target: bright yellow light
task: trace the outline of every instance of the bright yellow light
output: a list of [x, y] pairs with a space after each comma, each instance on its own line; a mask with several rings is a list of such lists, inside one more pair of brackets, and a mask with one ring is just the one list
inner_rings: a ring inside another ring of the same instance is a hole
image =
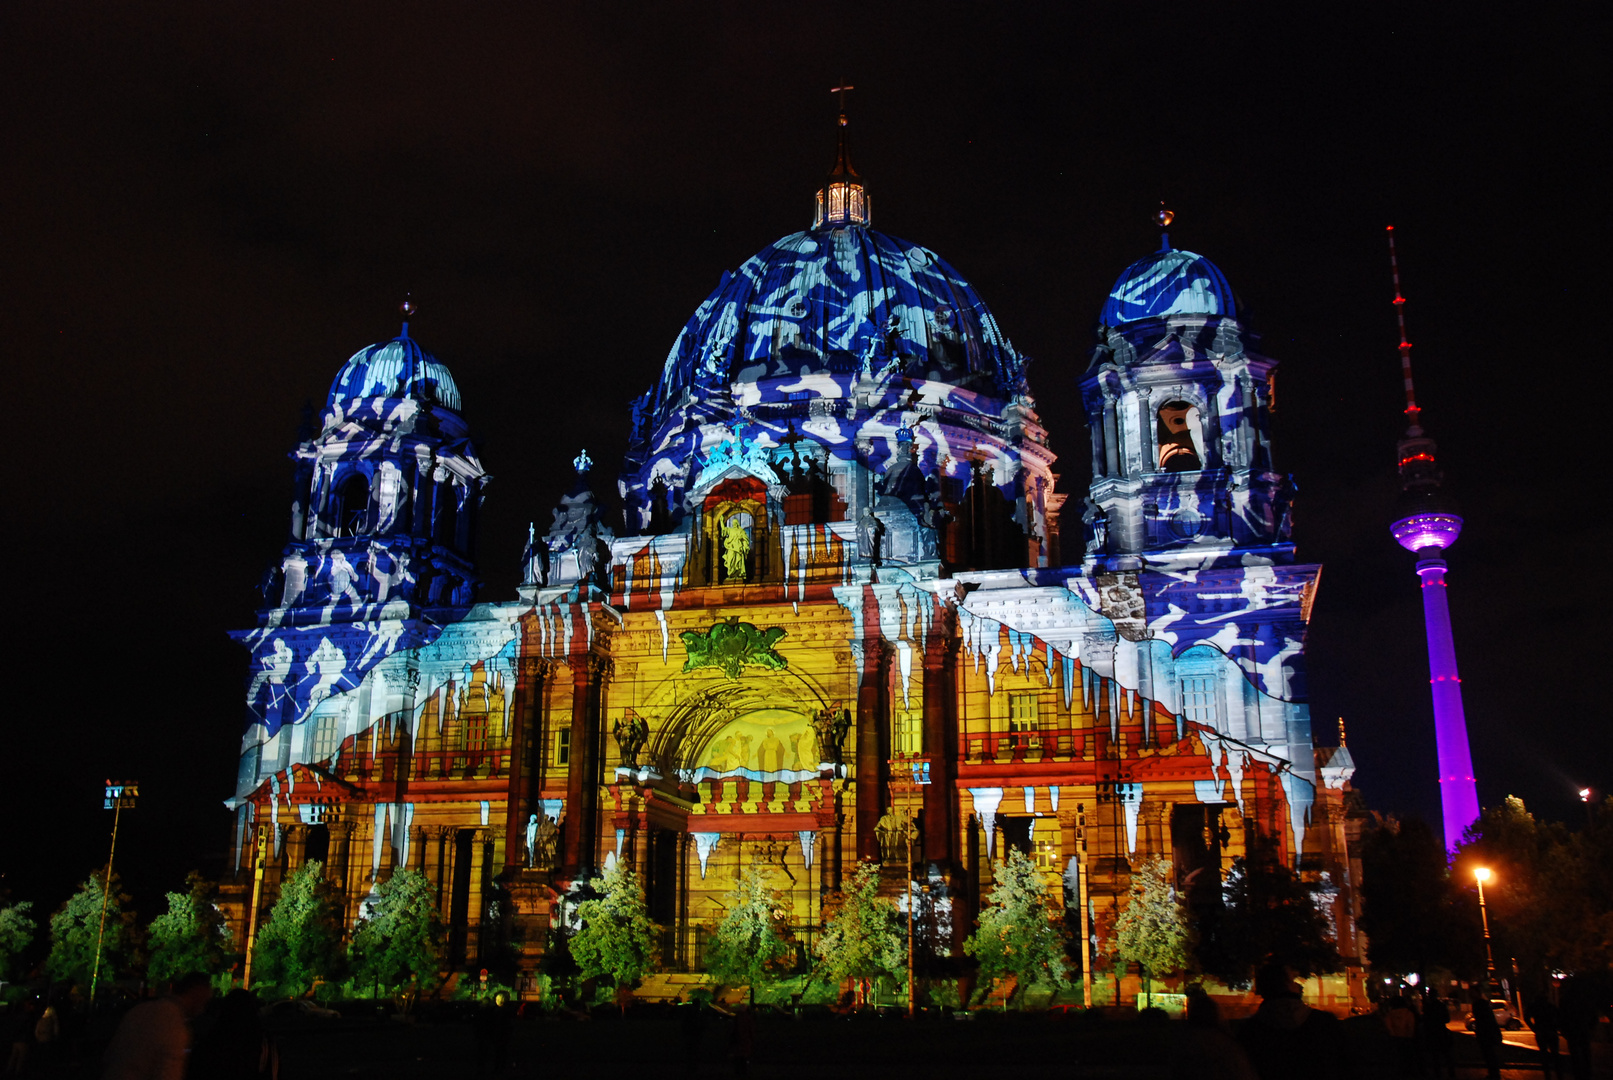
[[1476, 879], [1481, 883], [1489, 881], [1491, 877], [1491, 872], [1489, 868], [1483, 867], [1477, 867], [1473, 872]]

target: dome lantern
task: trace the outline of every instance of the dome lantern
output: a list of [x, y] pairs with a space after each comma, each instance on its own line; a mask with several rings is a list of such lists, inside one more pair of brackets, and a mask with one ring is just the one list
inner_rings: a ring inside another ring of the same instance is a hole
[[838, 120], [838, 142], [836, 162], [824, 186], [817, 192], [815, 206], [813, 228], [840, 228], [850, 226], [869, 226], [871, 219], [871, 208], [865, 186], [850, 162], [846, 130], [848, 121], [844, 108], [844, 94], [855, 87], [843, 85], [832, 90], [841, 96], [841, 110]]

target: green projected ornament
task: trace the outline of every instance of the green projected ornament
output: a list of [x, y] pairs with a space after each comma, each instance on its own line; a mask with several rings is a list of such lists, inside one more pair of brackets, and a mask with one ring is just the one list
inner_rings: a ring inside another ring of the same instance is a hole
[[680, 635], [689, 656], [681, 671], [685, 673], [704, 667], [719, 667], [731, 679], [738, 679], [744, 665], [755, 665], [774, 670], [785, 670], [788, 665], [786, 660], [775, 651], [775, 647], [788, 631], [780, 627], [761, 629], [750, 623], [740, 622], [736, 616], [715, 624], [708, 632], [686, 631]]

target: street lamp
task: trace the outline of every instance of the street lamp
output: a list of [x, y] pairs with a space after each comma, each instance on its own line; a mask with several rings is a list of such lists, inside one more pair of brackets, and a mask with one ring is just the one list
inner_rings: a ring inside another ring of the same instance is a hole
[[1491, 937], [1487, 917], [1487, 910], [1484, 895], [1484, 883], [1491, 878], [1491, 870], [1486, 867], [1476, 867], [1473, 872], [1477, 883], [1482, 928], [1486, 954], [1486, 973], [1485, 994], [1487, 1000], [1495, 984], [1495, 970], [1491, 942]]

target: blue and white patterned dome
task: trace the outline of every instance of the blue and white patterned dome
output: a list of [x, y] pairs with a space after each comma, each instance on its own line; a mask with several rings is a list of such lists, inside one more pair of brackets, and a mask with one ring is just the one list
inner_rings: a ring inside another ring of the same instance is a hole
[[1189, 251], [1169, 249], [1168, 242], [1165, 247], [1128, 267], [1115, 283], [1102, 310], [1101, 324], [1112, 327], [1143, 320], [1178, 315], [1236, 315], [1236, 300], [1221, 270], [1204, 257]]
[[692, 316], [670, 350], [659, 382], [640, 402], [641, 419], [651, 428], [682, 402], [733, 393], [737, 386], [796, 380], [822, 374], [856, 378], [859, 372], [890, 372], [1008, 397], [1018, 388], [1024, 364], [972, 286], [933, 251], [861, 226], [797, 232], [774, 242], [723, 279]]
[[328, 408], [374, 398], [412, 398], [441, 405], [456, 411], [461, 408], [459, 391], [449, 370], [410, 338], [405, 327], [404, 335], [387, 342], [374, 344], [358, 351], [346, 363], [332, 384], [327, 404]]

